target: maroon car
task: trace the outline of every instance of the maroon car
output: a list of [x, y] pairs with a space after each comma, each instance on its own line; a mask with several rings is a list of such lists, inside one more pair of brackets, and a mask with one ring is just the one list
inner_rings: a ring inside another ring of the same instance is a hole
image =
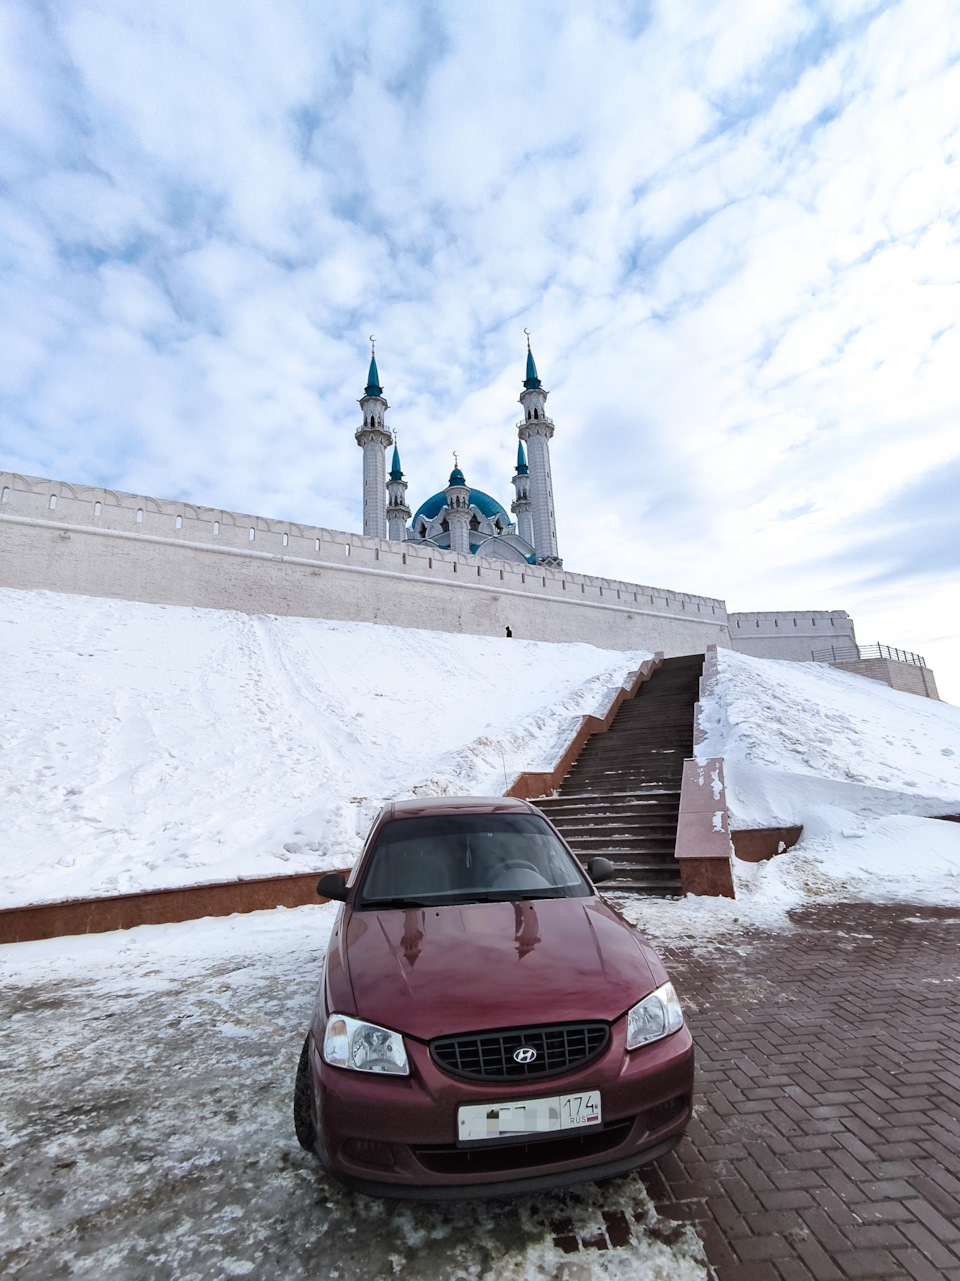
[[338, 872], [321, 877], [317, 893], [344, 901], [334, 927], [297, 1076], [294, 1110], [297, 1138], [333, 1175], [352, 1188], [372, 1195], [434, 1199], [518, 1193], [617, 1175], [654, 1160], [676, 1145], [691, 1115], [694, 1049], [677, 997], [658, 957], [648, 943], [593, 887], [614, 870], [605, 859], [591, 859], [586, 874], [547, 819], [532, 804], [511, 798], [427, 798], [391, 803], [378, 816], [348, 885]]

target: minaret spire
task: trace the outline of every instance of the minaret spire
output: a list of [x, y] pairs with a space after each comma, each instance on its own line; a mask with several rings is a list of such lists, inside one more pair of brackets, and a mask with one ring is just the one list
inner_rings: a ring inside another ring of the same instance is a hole
[[387, 517], [384, 495], [386, 483], [385, 450], [394, 443], [391, 433], [384, 425], [384, 415], [389, 407], [380, 384], [375, 355], [375, 338], [371, 335], [371, 355], [367, 384], [359, 401], [363, 416], [363, 424], [355, 434], [356, 442], [363, 450], [363, 532], [366, 537], [387, 538]]
[[529, 470], [525, 456], [523, 442], [519, 440], [518, 445], [516, 473], [513, 478], [516, 496], [510, 507], [517, 520], [517, 531], [520, 537], [533, 547], [533, 532], [531, 516], [531, 504], [529, 494]]
[[367, 384], [365, 388], [365, 395], [382, 396], [382, 389], [379, 383], [379, 376], [376, 362], [375, 351], [375, 339], [373, 335], [370, 336], [371, 348], [371, 358], [368, 373]]
[[537, 369], [531, 348], [530, 331], [525, 329], [524, 332], [527, 337], [527, 349], [526, 372], [524, 383], [524, 389], [540, 389], [542, 385], [537, 373]]
[[[532, 541], [538, 561], [562, 565], [559, 559], [548, 441], [554, 435], [554, 425], [544, 412], [548, 392], [542, 387], [531, 348], [529, 331], [525, 330], [527, 337], [526, 375], [520, 397], [525, 416], [517, 428], [522, 448], [526, 443], [528, 467], [521, 473], [518, 455], [518, 472], [513, 481], [516, 487], [518, 479], [527, 479], [525, 487], [529, 502], [529, 519], [532, 526]], [[512, 509], [516, 512], [520, 527], [521, 509], [520, 486], [517, 486], [518, 498]]]
[[470, 489], [461, 470], [455, 452], [454, 457], [455, 466], [449, 477], [448, 485], [444, 491], [447, 507], [446, 517], [449, 527], [451, 550], [465, 554], [470, 553]]
[[407, 483], [402, 472], [397, 444], [395, 442], [391, 469], [387, 483], [388, 502], [386, 512], [389, 540], [394, 541], [404, 541], [406, 533], [406, 522], [410, 519], [411, 512], [406, 502]]

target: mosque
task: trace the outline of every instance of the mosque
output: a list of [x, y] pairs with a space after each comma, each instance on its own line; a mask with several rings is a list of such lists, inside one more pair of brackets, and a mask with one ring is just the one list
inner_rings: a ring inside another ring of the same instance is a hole
[[[363, 532], [366, 536], [437, 547], [488, 559], [562, 567], [558, 552], [549, 446], [555, 427], [546, 412], [547, 395], [538, 375], [528, 336], [526, 374], [519, 400], [525, 416], [518, 426], [517, 470], [512, 479], [515, 495], [511, 508], [515, 522], [495, 498], [468, 485], [460, 467], [455, 464], [446, 488], [424, 501], [412, 516], [406, 501], [407, 487], [393, 435], [383, 421], [388, 407], [379, 379], [375, 352], [372, 348], [367, 384], [360, 402], [364, 423], [356, 432], [357, 443], [363, 450]], [[386, 474], [386, 451], [393, 446], [391, 471]]]

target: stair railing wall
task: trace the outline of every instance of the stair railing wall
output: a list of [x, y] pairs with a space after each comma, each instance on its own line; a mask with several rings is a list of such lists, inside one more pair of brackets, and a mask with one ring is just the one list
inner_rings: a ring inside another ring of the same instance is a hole
[[624, 701], [635, 698], [641, 687], [662, 664], [665, 655], [659, 650], [653, 658], [644, 660], [637, 672], [631, 674], [620, 688], [614, 692], [606, 712], [601, 716], [594, 714], [584, 716], [575, 732], [551, 770], [534, 772], [528, 771], [520, 773], [504, 794], [509, 796], [530, 800], [552, 795], [572, 768], [587, 742], [593, 735], [607, 731]]

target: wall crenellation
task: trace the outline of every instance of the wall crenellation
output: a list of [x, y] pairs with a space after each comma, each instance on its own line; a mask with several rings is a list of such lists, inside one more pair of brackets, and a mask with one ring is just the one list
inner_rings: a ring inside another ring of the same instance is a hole
[[494, 586], [541, 597], [603, 605], [611, 609], [666, 612], [726, 625], [726, 607], [721, 600], [598, 576], [580, 574], [549, 565], [531, 565], [464, 554], [409, 542], [399, 543], [352, 533], [193, 504], [1, 472], [0, 518], [22, 517], [89, 532], [128, 534], [214, 549], [230, 549], [357, 568], [376, 568], [401, 575], [434, 577], [440, 582]]

